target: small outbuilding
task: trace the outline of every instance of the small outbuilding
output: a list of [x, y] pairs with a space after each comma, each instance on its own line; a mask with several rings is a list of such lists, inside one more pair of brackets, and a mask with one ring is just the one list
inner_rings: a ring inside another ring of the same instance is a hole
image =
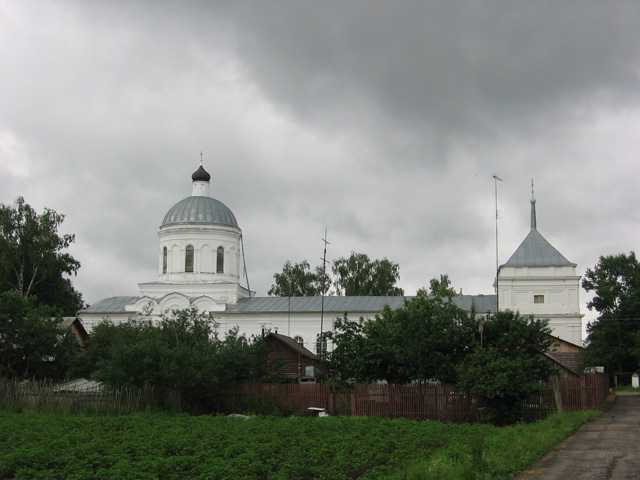
[[267, 362], [274, 367], [274, 374], [279, 375], [289, 380], [295, 380], [299, 382], [315, 382], [320, 372], [320, 358], [291, 337], [271, 332], [266, 337], [269, 350], [267, 358]]

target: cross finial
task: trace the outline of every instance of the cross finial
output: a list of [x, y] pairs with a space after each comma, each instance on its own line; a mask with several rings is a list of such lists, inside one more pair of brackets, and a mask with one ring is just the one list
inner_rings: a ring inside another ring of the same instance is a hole
[[535, 198], [534, 193], [534, 181], [532, 177], [531, 182], [531, 186], [532, 198]]
[[201, 154], [200, 166], [204, 165], [203, 164], [203, 153], [201, 149], [200, 156]]

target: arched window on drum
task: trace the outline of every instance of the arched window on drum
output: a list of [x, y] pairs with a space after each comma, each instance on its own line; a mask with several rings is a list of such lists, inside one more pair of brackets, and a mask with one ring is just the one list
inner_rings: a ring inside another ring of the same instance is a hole
[[224, 249], [221, 245], [217, 250], [216, 270], [216, 274], [217, 273], [221, 274], [224, 273]]
[[194, 248], [192, 245], [188, 245], [186, 248], [185, 263], [185, 272], [193, 272], [194, 270]]
[[162, 258], [162, 273], [165, 274], [167, 273], [168, 259], [168, 251], [166, 245], [163, 249]]

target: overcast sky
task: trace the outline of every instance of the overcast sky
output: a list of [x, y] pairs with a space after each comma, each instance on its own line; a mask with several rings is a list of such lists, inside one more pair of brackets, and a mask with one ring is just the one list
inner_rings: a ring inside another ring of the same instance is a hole
[[[83, 265], [73, 283], [89, 304], [108, 296], [138, 294], [137, 282], [157, 280], [158, 228], [168, 208], [191, 193], [191, 173], [197, 169], [202, 150], [205, 168], [212, 174], [212, 195], [233, 210], [243, 232], [251, 288], [264, 296], [286, 260], [321, 263], [324, 229], [328, 230], [328, 260], [359, 252], [374, 258], [386, 257], [400, 264], [400, 284], [410, 296], [439, 274], [449, 274], [454, 286], [468, 294], [491, 294], [496, 266], [494, 172], [505, 181], [498, 183], [500, 263], [505, 263], [529, 231], [531, 182], [534, 178], [539, 231], [583, 273], [603, 256], [636, 250], [640, 229], [640, 1], [407, 2], [361, 1], [146, 2], [0, 1], [0, 203], [12, 203], [19, 195], [40, 212], [44, 205], [66, 215], [62, 232], [77, 234], [72, 253]], [[589, 296], [581, 291], [583, 306]]]

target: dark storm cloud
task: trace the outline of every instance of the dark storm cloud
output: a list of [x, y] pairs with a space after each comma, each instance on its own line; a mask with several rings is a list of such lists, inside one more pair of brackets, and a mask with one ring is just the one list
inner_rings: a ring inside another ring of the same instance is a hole
[[206, 169], [212, 174], [212, 194], [231, 208], [243, 229], [251, 286], [263, 296], [286, 259], [318, 265], [327, 228], [330, 260], [357, 250], [377, 259], [385, 256], [401, 264], [401, 284], [410, 295], [443, 272], [467, 293], [491, 293], [495, 266], [495, 216], [493, 172], [499, 173], [500, 261], [505, 262], [529, 230], [530, 181], [535, 176], [540, 231], [583, 272], [601, 255], [635, 249], [640, 231], [637, 213], [640, 139], [640, 6], [635, 2], [388, 2], [363, 0], [346, 2], [30, 2], [0, 3], [0, 191], [3, 204], [22, 195], [39, 210], [44, 204], [68, 215], [64, 227], [77, 234], [74, 253], [84, 265], [75, 281], [90, 302], [109, 295], [136, 294], [136, 283], [157, 278], [157, 230], [167, 209], [190, 193], [190, 176], [203, 154]]
[[595, 94], [606, 94], [614, 102], [637, 96], [640, 41], [636, 21], [640, 13], [640, 5], [630, 2], [540, 2], [405, 2], [368, 2], [324, 2], [311, 7], [307, 3], [289, 2], [284, 11], [266, 3], [247, 3], [235, 13], [244, 28], [239, 29], [239, 51], [260, 84], [271, 95], [305, 118], [321, 117], [330, 129], [335, 110], [353, 109], [352, 128], [366, 110], [374, 111], [380, 121], [399, 122], [401, 128], [433, 130], [449, 137], [469, 130], [481, 135], [492, 135], [494, 129], [506, 128], [505, 121], [531, 122], [538, 114], [549, 119], [549, 110], [561, 114], [573, 113], [575, 102], [590, 102]]

